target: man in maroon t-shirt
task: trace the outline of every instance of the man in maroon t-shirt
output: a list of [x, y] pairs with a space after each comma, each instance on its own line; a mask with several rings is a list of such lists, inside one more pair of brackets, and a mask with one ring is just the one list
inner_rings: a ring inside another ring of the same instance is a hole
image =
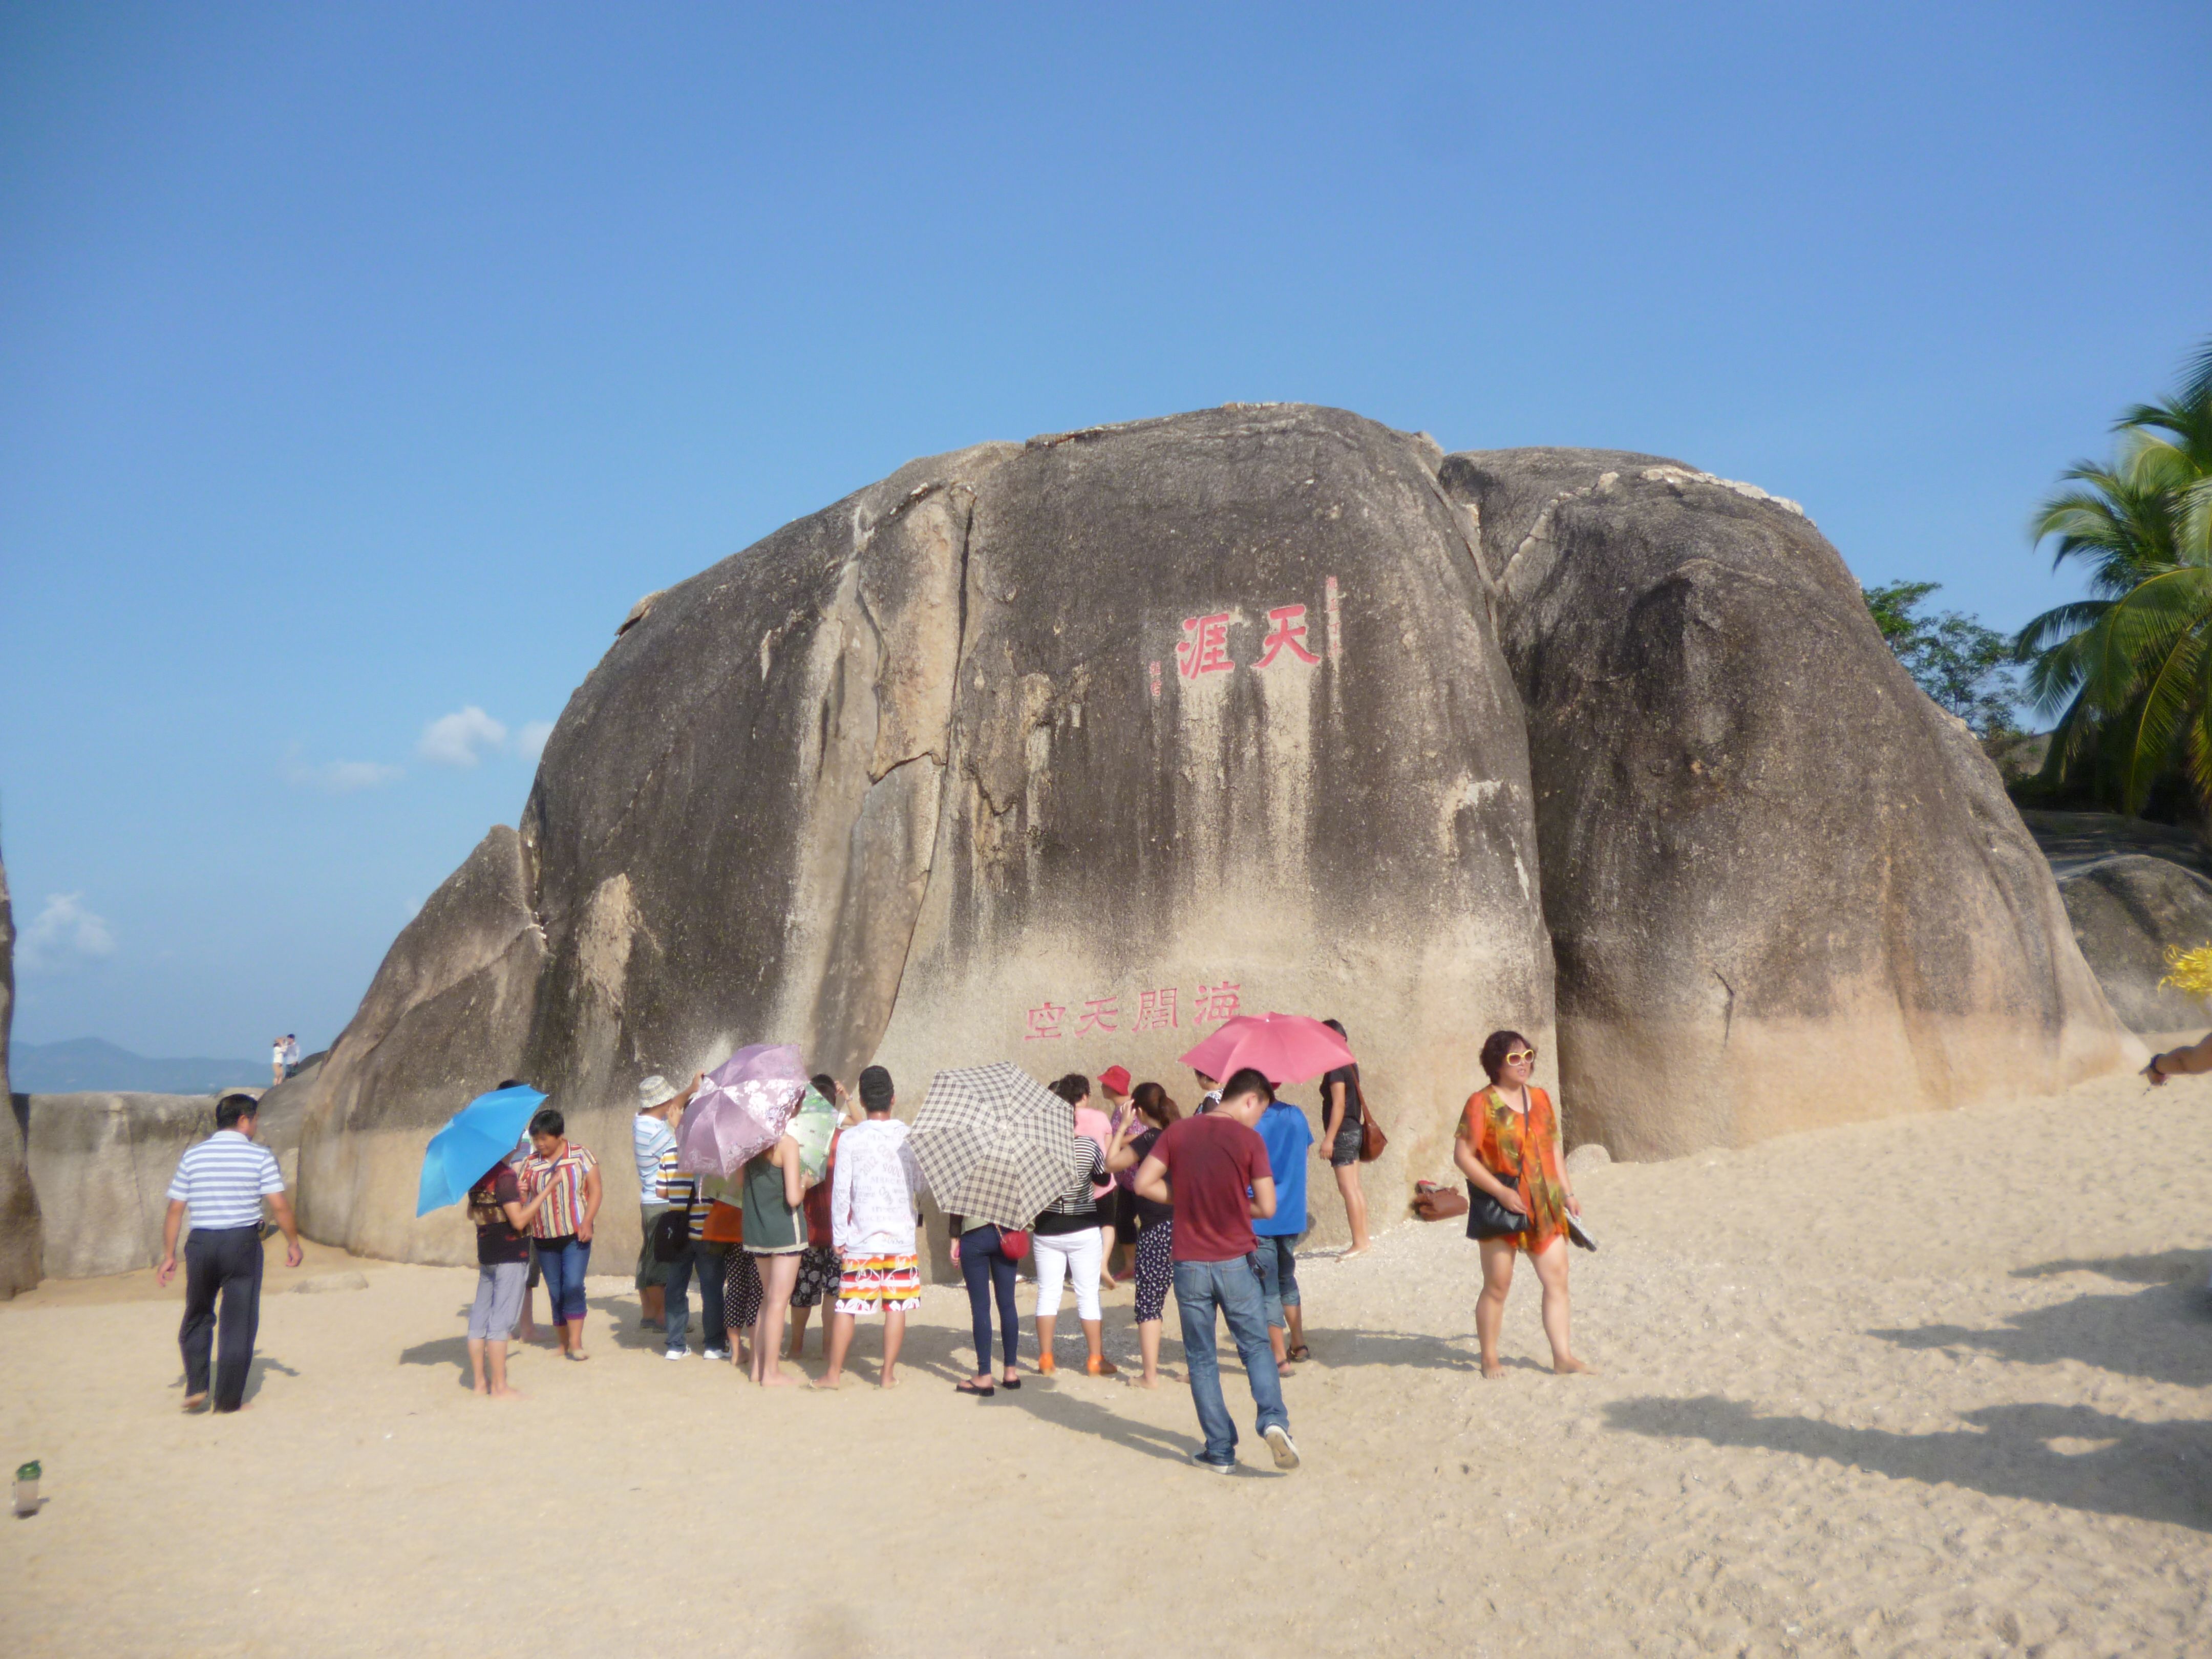
[[1164, 1132], [1135, 1175], [1138, 1195], [1173, 1207], [1174, 1281], [1192, 1390], [1206, 1444], [1193, 1461], [1224, 1474], [1236, 1466], [1237, 1429], [1223, 1398], [1216, 1349], [1216, 1309], [1224, 1316], [1245, 1368], [1257, 1409], [1257, 1425], [1279, 1469], [1294, 1469], [1301, 1460], [1290, 1435], [1279, 1374], [1269, 1342], [1261, 1280], [1251, 1258], [1256, 1244], [1250, 1222], [1274, 1213], [1275, 1188], [1266, 1146], [1253, 1127], [1274, 1098], [1272, 1085], [1260, 1072], [1246, 1067], [1230, 1079], [1218, 1105], [1203, 1115], [1177, 1121]]

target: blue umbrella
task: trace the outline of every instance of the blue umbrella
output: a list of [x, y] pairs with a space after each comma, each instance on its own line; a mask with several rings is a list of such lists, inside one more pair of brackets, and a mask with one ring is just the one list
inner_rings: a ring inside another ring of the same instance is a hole
[[527, 1086], [518, 1085], [483, 1094], [467, 1104], [432, 1137], [426, 1149], [418, 1195], [417, 1216], [461, 1201], [477, 1182], [514, 1150], [526, 1127], [546, 1096]]

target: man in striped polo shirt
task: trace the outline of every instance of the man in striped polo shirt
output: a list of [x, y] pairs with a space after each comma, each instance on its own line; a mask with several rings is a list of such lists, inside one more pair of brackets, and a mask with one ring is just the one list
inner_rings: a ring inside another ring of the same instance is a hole
[[[252, 1139], [258, 1103], [250, 1095], [232, 1092], [216, 1103], [216, 1133], [185, 1152], [167, 1192], [164, 1253], [156, 1282], [165, 1287], [174, 1275], [179, 1231], [189, 1208], [191, 1226], [185, 1249], [185, 1306], [179, 1336], [187, 1376], [184, 1410], [196, 1410], [209, 1399], [210, 1350], [215, 1352], [214, 1409], [221, 1413], [240, 1409], [253, 1352], [263, 1267], [261, 1201], [265, 1198], [287, 1240], [287, 1266], [300, 1267], [303, 1255], [297, 1229], [274, 1153]], [[220, 1340], [217, 1344], [217, 1295], [220, 1298]]]

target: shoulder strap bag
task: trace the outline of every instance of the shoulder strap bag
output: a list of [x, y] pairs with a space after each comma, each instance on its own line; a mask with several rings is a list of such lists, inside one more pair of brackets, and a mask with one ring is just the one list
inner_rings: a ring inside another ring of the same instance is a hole
[[1355, 1077], [1354, 1085], [1361, 1113], [1361, 1139], [1358, 1157], [1360, 1163], [1372, 1163], [1380, 1158], [1389, 1145], [1388, 1138], [1381, 1129], [1364, 1094], [1364, 1088]]
[[[1468, 1200], [1467, 1237], [1476, 1241], [1514, 1237], [1528, 1231], [1533, 1224], [1530, 1217], [1513, 1212], [1470, 1178], [1468, 1182]], [[1518, 1188], [1519, 1174], [1491, 1170], [1490, 1173], [1502, 1184]], [[1525, 1161], [1525, 1142], [1533, 1110], [1533, 1093], [1528, 1097], [1531, 1111], [1523, 1118], [1523, 1156]]]

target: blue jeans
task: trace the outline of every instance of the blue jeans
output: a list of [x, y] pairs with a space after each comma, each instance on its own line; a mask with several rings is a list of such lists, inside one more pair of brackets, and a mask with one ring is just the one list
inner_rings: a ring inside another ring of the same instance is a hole
[[1256, 1236], [1257, 1248], [1254, 1260], [1259, 1275], [1264, 1302], [1265, 1322], [1269, 1327], [1280, 1328], [1287, 1327], [1286, 1308], [1300, 1306], [1301, 1298], [1296, 1276], [1296, 1247], [1299, 1236]]
[[710, 1351], [726, 1349], [729, 1340], [725, 1328], [724, 1290], [726, 1266], [722, 1245], [695, 1240], [668, 1266], [665, 1284], [667, 1352], [678, 1353], [686, 1352], [690, 1313], [687, 1292], [695, 1271], [698, 1279], [702, 1303], [702, 1346]]
[[581, 1323], [586, 1312], [585, 1279], [592, 1247], [588, 1241], [580, 1241], [573, 1236], [538, 1239], [538, 1255], [547, 1291], [550, 1321], [556, 1324]]
[[960, 1236], [961, 1265], [970, 1302], [974, 1340], [978, 1352], [977, 1376], [991, 1372], [992, 1328], [991, 1309], [994, 1291], [1006, 1370], [1015, 1369], [1019, 1329], [1016, 1295], [1018, 1266], [1000, 1249], [1001, 1230], [994, 1225], [973, 1230]]
[[1215, 1342], [1217, 1306], [1224, 1317], [1246, 1371], [1257, 1411], [1256, 1427], [1262, 1433], [1273, 1425], [1289, 1429], [1279, 1373], [1268, 1340], [1261, 1280], [1249, 1257], [1218, 1261], [1176, 1261], [1174, 1279], [1191, 1389], [1205, 1442], [1204, 1456], [1216, 1463], [1234, 1462], [1237, 1435], [1223, 1396]]

